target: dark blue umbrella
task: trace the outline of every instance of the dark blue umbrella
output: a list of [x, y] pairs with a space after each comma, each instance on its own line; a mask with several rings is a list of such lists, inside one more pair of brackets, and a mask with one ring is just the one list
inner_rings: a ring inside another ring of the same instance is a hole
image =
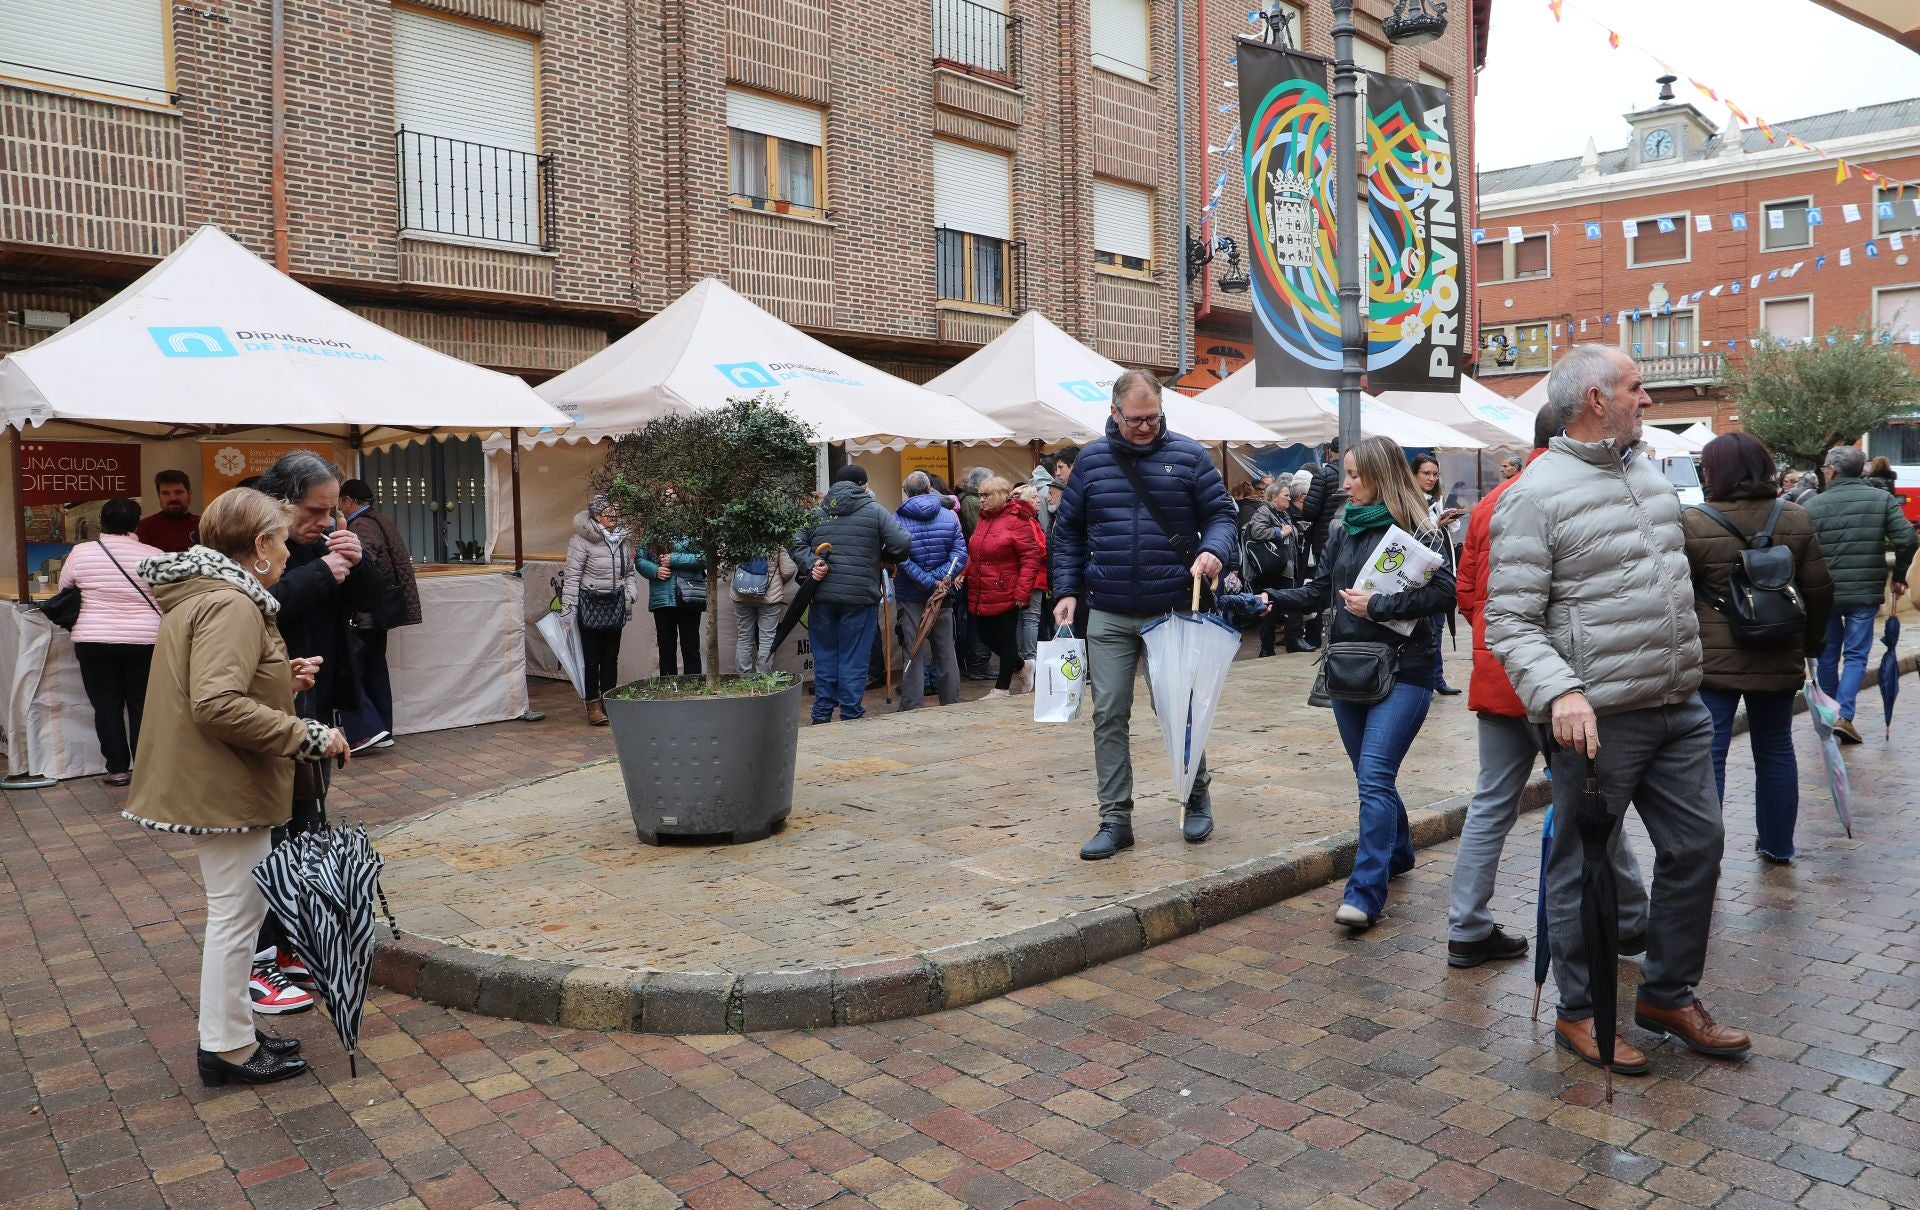
[[1882, 641], [1887, 649], [1878, 667], [1878, 686], [1882, 699], [1885, 716], [1886, 736], [1890, 740], [1892, 718], [1899, 689], [1899, 659], [1896, 647], [1901, 628], [1898, 618], [1890, 615], [1886, 620]]
[[1536, 928], [1534, 958], [1534, 990], [1532, 1016], [1537, 1019], [1543, 988], [1547, 977], [1550, 961], [1548, 935], [1547, 901], [1548, 869], [1555, 837], [1555, 814], [1553, 805], [1549, 803], [1544, 817], [1539, 881], [1537, 895]]

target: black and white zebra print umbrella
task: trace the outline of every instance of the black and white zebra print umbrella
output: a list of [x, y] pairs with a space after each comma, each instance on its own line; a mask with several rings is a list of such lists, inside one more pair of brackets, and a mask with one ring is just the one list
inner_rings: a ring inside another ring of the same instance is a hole
[[272, 850], [254, 871], [255, 882], [282, 923], [290, 944], [306, 963], [338, 1037], [349, 1054], [351, 1075], [357, 1077], [356, 1051], [375, 942], [375, 900], [385, 901], [378, 883], [383, 861], [360, 826], [296, 833]]

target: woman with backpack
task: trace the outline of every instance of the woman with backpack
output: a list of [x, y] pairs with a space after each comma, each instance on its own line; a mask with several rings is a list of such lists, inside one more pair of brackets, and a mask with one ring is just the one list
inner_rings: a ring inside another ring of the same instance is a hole
[[773, 635], [783, 614], [789, 588], [798, 575], [797, 565], [785, 550], [776, 550], [758, 559], [745, 561], [732, 570], [729, 591], [735, 610], [737, 627], [736, 660], [739, 673], [742, 677], [772, 672]]
[[[1713, 759], [1716, 779], [1724, 801], [1726, 760], [1737, 706], [1745, 698], [1756, 778], [1755, 821], [1759, 854], [1767, 861], [1784, 864], [1792, 860], [1798, 801], [1798, 775], [1791, 728], [1795, 698], [1806, 679], [1805, 661], [1823, 651], [1834, 585], [1811, 519], [1802, 507], [1776, 495], [1776, 463], [1765, 445], [1750, 434], [1733, 431], [1710, 440], [1701, 454], [1706, 506], [1687, 509], [1683, 517], [1687, 556], [1693, 573], [1704, 666], [1700, 694], [1714, 721]], [[1798, 602], [1754, 585], [1749, 570], [1769, 584], [1768, 569], [1744, 559], [1761, 536], [1792, 554], [1792, 581]], [[1790, 618], [1804, 610], [1804, 631], [1756, 644], [1749, 619]], [[1730, 586], [1737, 587], [1742, 603], [1729, 599]]]
[[[1364, 439], [1344, 456], [1346, 506], [1333, 522], [1315, 579], [1303, 586], [1268, 593], [1274, 611], [1333, 609], [1329, 651], [1321, 666], [1339, 735], [1356, 773], [1359, 803], [1358, 836], [1353, 868], [1335, 922], [1353, 929], [1371, 928], [1384, 910], [1389, 880], [1415, 865], [1405, 805], [1396, 786], [1400, 765], [1428, 714], [1438, 675], [1438, 642], [1433, 619], [1455, 605], [1454, 577], [1443, 558], [1443, 545], [1401, 447], [1385, 436]], [[1441, 561], [1424, 585], [1408, 591], [1384, 594], [1356, 589], [1368, 560], [1391, 525], [1413, 535]], [[1388, 623], [1412, 622], [1411, 633], [1402, 634]]]

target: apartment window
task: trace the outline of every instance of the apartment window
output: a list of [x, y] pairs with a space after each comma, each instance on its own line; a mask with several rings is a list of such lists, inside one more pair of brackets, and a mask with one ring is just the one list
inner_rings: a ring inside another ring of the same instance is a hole
[[551, 245], [552, 161], [539, 155], [536, 112], [537, 44], [531, 37], [397, 7], [393, 9], [395, 107], [402, 230], [427, 234], [540, 246]]
[[1779, 342], [1806, 343], [1812, 340], [1813, 301], [1811, 295], [1793, 298], [1769, 299], [1760, 301], [1760, 321], [1762, 330]]
[[[1920, 186], [1905, 185], [1881, 187], [1876, 190], [1875, 221], [1875, 235], [1882, 236], [1894, 233], [1920, 235]], [[1892, 205], [1891, 217], [1883, 217], [1880, 212], [1882, 205]]]
[[937, 294], [941, 300], [1003, 310], [1011, 309], [1010, 260], [1012, 161], [1008, 156], [957, 143], [934, 141], [933, 148]]
[[1808, 214], [1811, 198], [1794, 199], [1764, 203], [1761, 208], [1761, 224], [1760, 239], [1762, 251], [1808, 248], [1814, 243]]
[[1110, 72], [1144, 81], [1150, 79], [1150, 0], [1090, 0], [1092, 59], [1095, 66]]
[[1287, 30], [1295, 48], [1304, 48], [1306, 41], [1303, 7], [1299, 4], [1286, 2], [1286, 0], [1276, 0], [1268, 6], [1268, 11], [1283, 14], [1288, 18]]
[[1007, 15], [1007, 0], [932, 0], [934, 62], [1012, 81], [1019, 75], [1019, 19]]
[[1482, 373], [1509, 373], [1542, 372], [1551, 369], [1552, 359], [1550, 324], [1541, 322], [1490, 326], [1480, 329], [1481, 367]]
[[1638, 320], [1629, 319], [1623, 326], [1628, 351], [1635, 360], [1643, 360], [1701, 352], [1696, 339], [1696, 318], [1694, 312], [1687, 310], [1664, 314], [1643, 313]]
[[1095, 263], [1119, 270], [1142, 274], [1150, 271], [1152, 262], [1153, 208], [1151, 191], [1104, 180], [1094, 180], [1093, 185]]
[[1909, 466], [1920, 465], [1920, 418], [1910, 417], [1896, 420], [1870, 430], [1867, 436], [1867, 451], [1870, 457], [1887, 457], [1895, 466]]
[[1388, 74], [1388, 55], [1385, 48], [1357, 36], [1352, 42], [1354, 62], [1360, 67], [1383, 75]]
[[1424, 67], [1418, 71], [1418, 80], [1420, 84], [1439, 89], [1450, 89], [1450, 83], [1446, 78]]
[[[1686, 213], [1646, 218], [1637, 221], [1635, 233], [1628, 241], [1628, 268], [1684, 262], [1690, 259], [1691, 214]], [[1661, 230], [1663, 220], [1671, 230]]]
[[1508, 240], [1483, 242], [1476, 247], [1477, 279], [1484, 284], [1546, 277], [1550, 275], [1549, 252], [1549, 235], [1543, 233], [1525, 237], [1516, 243]]
[[820, 110], [731, 89], [727, 94], [730, 192], [736, 205], [784, 213], [819, 214], [825, 209], [823, 149], [824, 115]]
[[1877, 290], [1874, 297], [1875, 323], [1891, 330], [1895, 341], [1911, 343], [1911, 333], [1920, 332], [1920, 286], [1904, 286]]
[[5, 0], [0, 5], [0, 60], [0, 79], [52, 86], [83, 93], [158, 104], [172, 103], [168, 27], [170, 5], [161, 0]]

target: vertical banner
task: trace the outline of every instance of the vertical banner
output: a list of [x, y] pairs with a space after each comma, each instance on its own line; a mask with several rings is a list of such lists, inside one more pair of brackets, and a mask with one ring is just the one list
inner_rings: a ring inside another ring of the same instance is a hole
[[[1337, 386], [1341, 360], [1333, 175], [1335, 136], [1326, 62], [1277, 48], [1242, 40], [1238, 56], [1251, 267], [1257, 383], [1262, 386]], [[1456, 391], [1466, 298], [1453, 155], [1451, 99], [1447, 90], [1367, 73], [1367, 152], [1362, 163], [1367, 239], [1361, 261], [1366, 280], [1369, 385], [1376, 390]]]

